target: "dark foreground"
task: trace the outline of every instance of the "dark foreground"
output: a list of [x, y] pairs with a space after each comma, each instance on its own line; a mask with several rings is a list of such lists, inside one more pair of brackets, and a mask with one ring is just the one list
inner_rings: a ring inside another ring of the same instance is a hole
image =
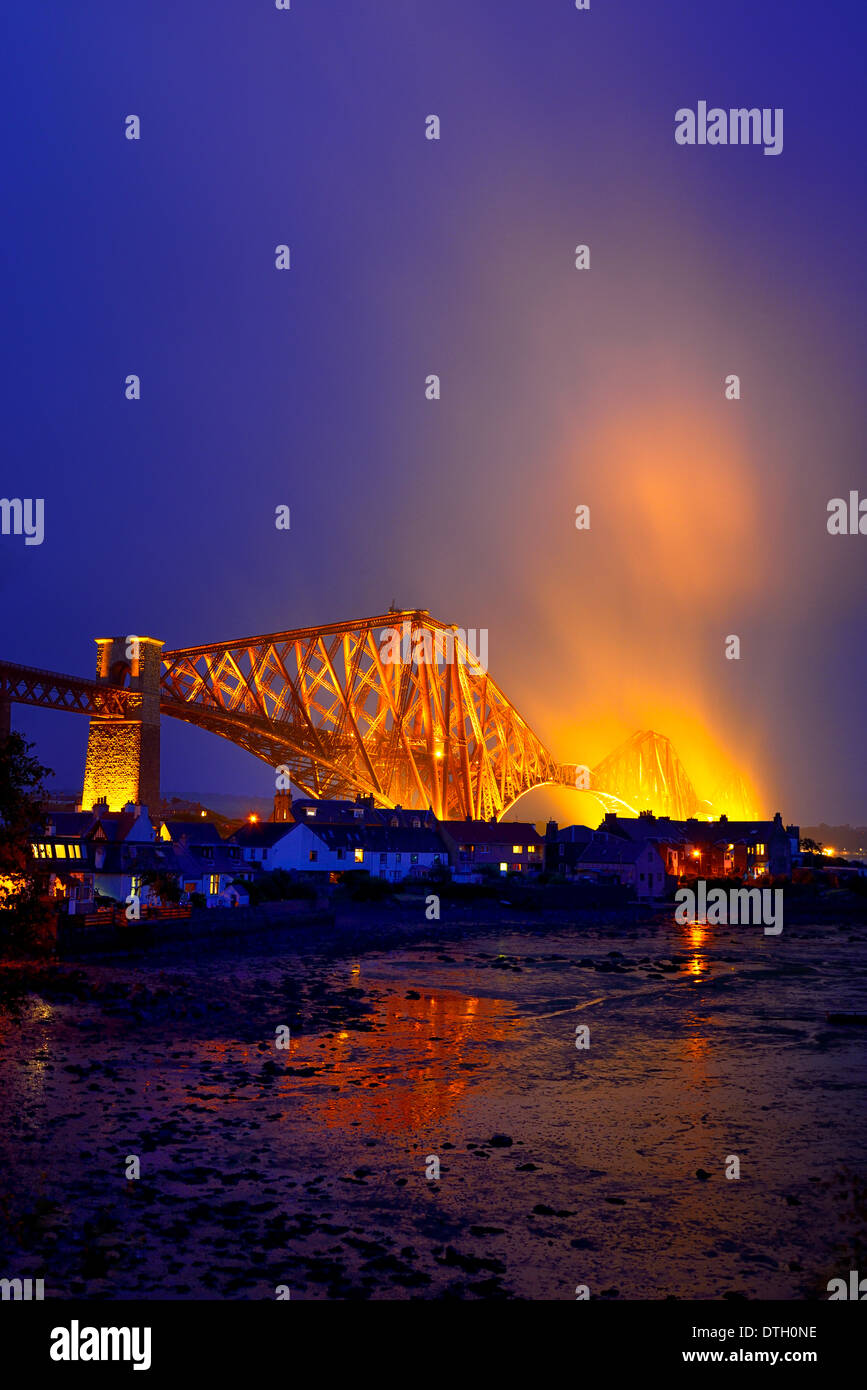
[[[613, 927], [469, 918], [382, 932], [383, 911], [360, 908], [343, 933], [293, 929], [241, 946], [47, 967], [0, 1018], [0, 1276], [44, 1277], [46, 1298], [267, 1298], [408, 1298], [574, 1299], [579, 1285], [602, 1298], [827, 1299], [827, 1282], [867, 1263], [867, 1175], [864, 1162], [867, 1028], [828, 1025], [826, 1013], [867, 1011], [867, 929], [857, 924], [789, 927], [776, 939], [751, 928], [689, 928], [662, 921]], [[590, 1049], [576, 1050], [576, 1027], [590, 1025]], [[280, 1026], [290, 1029], [289, 1051], [274, 1047]], [[133, 1155], [140, 1160], [140, 1178], [126, 1177]]]

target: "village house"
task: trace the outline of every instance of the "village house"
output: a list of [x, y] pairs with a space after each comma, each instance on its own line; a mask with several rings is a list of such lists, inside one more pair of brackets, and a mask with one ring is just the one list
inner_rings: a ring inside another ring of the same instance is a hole
[[593, 838], [595, 832], [591, 828], [581, 825], [574, 825], [560, 829], [556, 821], [549, 821], [546, 827], [545, 840], [545, 868], [547, 873], [563, 875], [568, 878], [574, 875], [577, 863], [584, 850]]
[[607, 813], [599, 830], [636, 842], [649, 842], [655, 845], [665, 863], [666, 872], [674, 879], [735, 877], [752, 880], [779, 876], [789, 877], [798, 854], [799, 827], [784, 825], [779, 811], [771, 820], [733, 821], [723, 814], [717, 821], [703, 821], [696, 818], [676, 821], [644, 811], [636, 818], [623, 818], [614, 813]]
[[182, 899], [200, 893], [208, 906], [248, 902], [247, 894], [233, 882], [244, 868], [240, 857], [227, 852], [212, 826], [191, 822], [183, 832], [178, 822], [163, 822], [157, 834], [146, 807], [129, 803], [122, 811], [112, 812], [99, 802], [92, 811], [48, 814], [44, 830], [30, 846], [40, 886], [47, 896], [59, 903], [65, 903], [70, 914], [87, 913], [103, 902], [123, 904], [134, 894], [143, 907], [160, 901], [158, 887], [145, 881], [152, 875], [171, 877], [178, 885]]
[[204, 820], [198, 821], [162, 820], [158, 832], [160, 840], [171, 843], [179, 855], [183, 854], [194, 871], [179, 883], [183, 893], [188, 896], [195, 892], [205, 897], [207, 906], [246, 905], [249, 901], [249, 894], [244, 885], [252, 882], [260, 871], [256, 865], [245, 862], [241, 847], [229, 840], [222, 840], [214, 824]]
[[655, 845], [649, 841], [631, 841], [608, 834], [599, 834], [593, 836], [582, 852], [576, 864], [576, 877], [589, 877], [600, 883], [618, 883], [634, 890], [639, 899], [648, 899], [663, 896], [666, 885], [665, 864]]
[[[377, 807], [372, 796], [359, 796], [354, 801], [344, 800], [333, 800], [297, 799], [288, 805], [289, 814], [296, 823], [324, 825], [338, 825], [389, 826], [393, 828], [436, 829], [438, 823], [431, 810], [405, 809], [400, 806], [392, 808]], [[284, 798], [279, 801], [280, 816], [277, 815], [279, 793], [275, 800], [275, 820], [286, 819], [287, 804]]]
[[298, 873], [335, 875], [353, 871], [366, 871], [370, 876], [396, 883], [408, 878], [424, 878], [445, 865], [447, 858], [445, 849], [437, 833], [429, 828], [370, 825], [296, 823], [291, 834], [279, 841], [279, 867]]
[[448, 853], [449, 864], [459, 876], [475, 872], [504, 875], [511, 873], [537, 875], [543, 871], [545, 862], [545, 841], [532, 823], [467, 820], [463, 821], [444, 821], [439, 823], [439, 832]]

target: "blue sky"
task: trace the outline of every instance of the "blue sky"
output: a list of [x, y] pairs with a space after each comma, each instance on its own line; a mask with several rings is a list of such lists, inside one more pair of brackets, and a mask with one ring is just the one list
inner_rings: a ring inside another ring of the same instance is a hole
[[[296, 0], [287, 14], [258, 2], [9, 3], [1, 20], [4, 107], [4, 495], [46, 499], [45, 543], [0, 536], [0, 654], [11, 660], [89, 674], [97, 636], [138, 631], [180, 646], [419, 605], [458, 625], [488, 627], [491, 673], [562, 760], [595, 762], [637, 727], [658, 727], [703, 768], [723, 749], [791, 819], [865, 822], [865, 537], [828, 537], [827, 500], [867, 486], [864, 461], [865, 261], [863, 5], [748, 1], [710, 8], [687, 0], [595, 0], [585, 14], [563, 0], [330, 3]], [[270, 792], [270, 769], [221, 741], [176, 725], [164, 730], [164, 789]], [[771, 159], [758, 148], [681, 148], [674, 143], [674, 111], [698, 104], [784, 108], [784, 153]], [[13, 714], [66, 786], [80, 781], [86, 722], [19, 708]], [[575, 504], [591, 504], [591, 531], [575, 533]], [[574, 270], [575, 244], [591, 245], [591, 271]], [[141, 375], [142, 401], [124, 400], [126, 374]], [[724, 661], [727, 634], [742, 636], [741, 661]], [[725, 401], [723, 379], [740, 374], [742, 400]], [[274, 269], [276, 244], [291, 245], [292, 270]], [[424, 378], [441, 375], [442, 400], [425, 401]], [[141, 116], [141, 141], [123, 138], [127, 114]], [[274, 507], [291, 506], [291, 531], [275, 530]], [[427, 114], [440, 115], [441, 140], [424, 140]]]

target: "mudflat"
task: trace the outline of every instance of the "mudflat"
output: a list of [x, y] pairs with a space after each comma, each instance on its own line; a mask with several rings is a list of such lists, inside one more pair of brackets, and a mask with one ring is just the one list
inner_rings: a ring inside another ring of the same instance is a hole
[[867, 1012], [867, 928], [857, 923], [797, 924], [774, 938], [752, 928], [680, 926], [672, 918], [630, 922], [525, 921], [507, 907], [430, 923], [371, 907], [346, 910], [335, 929], [277, 931], [254, 940], [36, 967], [6, 992], [0, 1019], [0, 1276], [42, 1278], [47, 1298], [467, 1298], [574, 1299], [579, 1285], [607, 1299], [826, 1299], [828, 1282], [867, 1264], [867, 1185], [863, 1139], [867, 1114], [867, 1029], [826, 1018]]

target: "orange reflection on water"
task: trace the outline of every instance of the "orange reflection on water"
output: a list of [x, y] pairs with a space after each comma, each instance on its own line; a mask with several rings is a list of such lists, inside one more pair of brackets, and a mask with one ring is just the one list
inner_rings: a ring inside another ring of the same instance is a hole
[[709, 963], [706, 955], [701, 952], [708, 935], [707, 927], [697, 924], [692, 924], [687, 927], [687, 935], [688, 947], [691, 952], [687, 968], [690, 975], [697, 979], [708, 969]]
[[[251, 1088], [234, 1092], [224, 1083], [210, 1083], [205, 1073], [195, 1099], [206, 1103], [255, 1101], [273, 1108], [275, 1101], [288, 1102], [290, 1109], [302, 1108], [305, 1121], [319, 1127], [346, 1129], [354, 1125], [364, 1133], [412, 1133], [441, 1121], [490, 1061], [493, 1045], [506, 1039], [517, 1022], [512, 1004], [496, 999], [464, 996], [458, 993], [421, 991], [418, 1000], [394, 994], [375, 1000], [371, 1031], [342, 1027], [329, 1035], [293, 1033], [290, 1048], [271, 1057], [293, 1069], [315, 1067], [315, 1076], [280, 1075], [264, 1097], [255, 1097]], [[268, 1057], [245, 1044], [215, 1038], [208, 1046], [208, 1057], [253, 1068]]]
[[710, 1022], [708, 1018], [689, 1013], [685, 1020], [685, 1026], [689, 1031], [682, 1044], [685, 1061], [689, 1064], [692, 1082], [706, 1082], [708, 1078], [707, 1062], [710, 1046]]

